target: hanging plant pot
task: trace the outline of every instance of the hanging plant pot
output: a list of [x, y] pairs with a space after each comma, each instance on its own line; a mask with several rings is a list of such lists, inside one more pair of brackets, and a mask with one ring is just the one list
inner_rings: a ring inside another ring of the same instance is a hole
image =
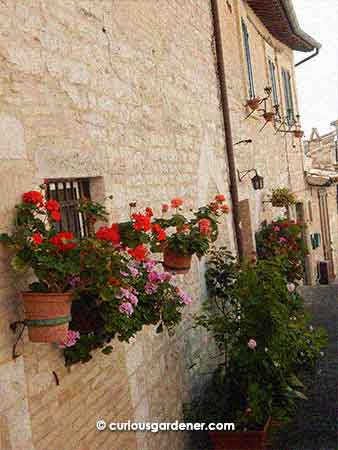
[[248, 106], [252, 111], [257, 110], [261, 102], [261, 100], [258, 96], [257, 98], [254, 98], [247, 100], [246, 106]]
[[192, 259], [192, 255], [178, 255], [174, 253], [167, 248], [165, 248], [164, 253], [164, 262], [163, 264], [165, 269], [179, 274], [183, 274], [188, 272], [190, 270], [191, 266]]
[[293, 131], [295, 138], [301, 139], [304, 135], [304, 131], [302, 130], [294, 130], [294, 133]]
[[273, 112], [265, 112], [263, 115], [264, 120], [267, 122], [271, 122], [273, 121], [275, 117], [275, 113]]
[[265, 446], [267, 440], [268, 430], [270, 425], [271, 419], [269, 418], [265, 425], [263, 430], [259, 431], [235, 432], [217, 431], [209, 432], [210, 438], [213, 444], [214, 450], [263, 450]]
[[66, 337], [68, 330], [69, 323], [71, 319], [71, 313], [72, 293], [46, 293], [24, 292], [22, 296], [24, 302], [25, 314], [25, 320], [28, 327], [29, 338], [31, 342], [35, 342], [46, 343], [46, 342], [57, 343], [63, 341]]

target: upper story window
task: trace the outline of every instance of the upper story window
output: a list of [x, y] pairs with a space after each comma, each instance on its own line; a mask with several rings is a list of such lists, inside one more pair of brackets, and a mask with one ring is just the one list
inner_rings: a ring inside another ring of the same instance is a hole
[[245, 22], [242, 17], [242, 29], [244, 46], [246, 61], [248, 78], [249, 98], [255, 98], [255, 90], [253, 74], [253, 70], [251, 56], [249, 37], [247, 26]]
[[279, 105], [278, 91], [277, 87], [276, 68], [276, 67], [273, 61], [269, 58], [268, 60], [269, 70], [270, 79], [272, 91], [272, 96], [273, 106], [275, 106]]
[[290, 72], [285, 69], [282, 69], [282, 75], [284, 91], [285, 104], [286, 116], [289, 127], [290, 126], [294, 125], [295, 119], [294, 107], [292, 89], [291, 77]]
[[58, 231], [68, 231], [73, 232], [76, 237], [83, 237], [88, 235], [88, 230], [82, 213], [80, 213], [77, 209], [80, 200], [90, 199], [90, 184], [89, 179], [56, 179], [47, 181], [46, 198], [56, 200], [60, 203], [61, 221], [55, 224]]

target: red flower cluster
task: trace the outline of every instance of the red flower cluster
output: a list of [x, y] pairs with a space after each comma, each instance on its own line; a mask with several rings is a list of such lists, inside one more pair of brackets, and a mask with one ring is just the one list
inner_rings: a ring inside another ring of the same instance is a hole
[[23, 202], [25, 203], [34, 204], [40, 206], [43, 204], [43, 197], [41, 193], [37, 191], [30, 191], [23, 194]]
[[222, 194], [217, 195], [215, 196], [215, 200], [220, 203], [224, 202], [225, 200], [225, 196]]
[[39, 233], [37, 232], [33, 234], [32, 239], [34, 243], [34, 244], [38, 245], [42, 244], [43, 240], [43, 236]]
[[180, 198], [175, 198], [171, 200], [171, 207], [173, 208], [177, 208], [183, 205], [183, 200]]
[[143, 245], [139, 245], [133, 249], [130, 249], [129, 248], [128, 253], [138, 261], [142, 261], [146, 260], [148, 253], [148, 249]]
[[199, 220], [198, 224], [199, 226], [199, 230], [201, 234], [205, 235], [209, 235], [211, 231], [211, 224], [210, 220], [205, 218], [206, 219], [203, 219]]
[[148, 217], [152, 217], [154, 215], [153, 212], [152, 208], [148, 207], [146, 209], [146, 214]]
[[101, 240], [106, 241], [108, 241], [115, 245], [117, 245], [120, 243], [121, 239], [119, 228], [118, 224], [112, 224], [111, 227], [106, 227], [104, 226], [99, 228], [99, 229], [96, 233], [96, 237]]
[[167, 204], [163, 204], [162, 207], [162, 212], [165, 213], [169, 210], [169, 205]]
[[60, 205], [56, 200], [52, 199], [50, 200], [48, 200], [45, 204], [45, 206], [47, 210], [50, 214], [52, 218], [56, 221], [60, 221], [61, 219], [60, 209]]
[[152, 226], [152, 230], [155, 235], [156, 233], [156, 236], [158, 241], [162, 241], [166, 240], [166, 233], [164, 229], [158, 224], [153, 224]]
[[57, 247], [62, 251], [74, 249], [77, 245], [76, 243], [72, 242], [71, 242], [74, 238], [74, 237], [73, 233], [69, 232], [59, 232], [58, 234], [54, 236], [50, 239], [50, 243], [51, 243]]
[[138, 231], [142, 231], [146, 232], [150, 230], [151, 228], [151, 217], [148, 215], [144, 215], [140, 213], [136, 213], [132, 215], [132, 219], [135, 221], [133, 225], [133, 228]]

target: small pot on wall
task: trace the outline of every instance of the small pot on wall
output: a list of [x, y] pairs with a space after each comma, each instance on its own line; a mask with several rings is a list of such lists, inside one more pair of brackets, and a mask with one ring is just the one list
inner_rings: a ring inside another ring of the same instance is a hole
[[59, 343], [66, 338], [71, 318], [72, 293], [46, 293], [24, 292], [22, 296], [24, 304], [25, 314], [25, 321], [28, 327], [29, 338], [31, 342], [50, 343]]
[[263, 450], [267, 441], [268, 431], [270, 425], [271, 419], [269, 418], [265, 425], [263, 430], [259, 431], [236, 432], [218, 431], [213, 431], [208, 433], [213, 444], [214, 450]]
[[261, 102], [261, 99], [258, 97], [254, 97], [256, 98], [252, 98], [248, 100], [247, 101], [246, 106], [248, 106], [252, 111], [257, 110]]
[[184, 274], [188, 272], [191, 268], [192, 259], [192, 255], [180, 255], [176, 254], [167, 248], [165, 248], [164, 253], [164, 261], [163, 265], [166, 270], [174, 272], [178, 274]]
[[304, 135], [304, 131], [302, 130], [294, 130], [294, 133], [293, 131], [295, 138], [301, 139]]
[[264, 120], [267, 122], [271, 122], [273, 121], [275, 117], [275, 113], [273, 112], [265, 112], [263, 115]]

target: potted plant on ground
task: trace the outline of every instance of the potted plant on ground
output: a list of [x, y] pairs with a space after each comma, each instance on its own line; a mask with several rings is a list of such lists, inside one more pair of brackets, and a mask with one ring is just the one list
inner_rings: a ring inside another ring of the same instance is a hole
[[285, 187], [281, 188], [277, 188], [272, 190], [271, 200], [270, 200], [273, 207], [287, 207], [296, 204], [297, 200], [295, 194], [290, 191], [288, 187]]
[[30, 341], [35, 342], [61, 342], [67, 334], [73, 290], [71, 279], [79, 275], [81, 254], [83, 250], [71, 232], [57, 232], [54, 224], [60, 220], [60, 205], [54, 200], [46, 201], [41, 193], [36, 190], [24, 193], [21, 204], [16, 205], [16, 213], [14, 229], [10, 234], [4, 233], [0, 235], [0, 242], [8, 246], [14, 253], [12, 264], [13, 269], [19, 272], [25, 272], [31, 269], [37, 280], [29, 285], [30, 291], [22, 293], [25, 310], [25, 322], [28, 326]]
[[321, 344], [317, 341], [317, 346], [313, 352], [313, 342], [321, 338], [317, 336], [312, 340], [299, 339], [307, 322], [301, 313], [295, 313], [293, 302], [294, 291], [287, 283], [278, 261], [259, 261], [255, 264], [251, 264], [238, 266], [224, 249], [213, 254], [208, 264], [207, 281], [212, 303], [205, 304], [203, 313], [196, 318], [196, 325], [203, 327], [213, 335], [220, 352], [221, 362], [216, 371], [216, 379], [206, 390], [200, 403], [202, 417], [196, 422], [206, 422], [203, 418], [211, 413], [212, 422], [235, 423], [237, 432], [223, 432], [213, 431], [208, 434], [218, 450], [230, 450], [237, 449], [256, 450], [263, 449], [267, 434], [267, 429], [271, 420], [286, 421], [294, 414], [298, 401], [306, 399], [302, 391], [304, 387], [298, 377], [299, 354], [304, 354], [304, 345], [318, 357]]
[[164, 267], [169, 270], [182, 274], [186, 273], [191, 267], [192, 256], [195, 254], [200, 258], [207, 253], [211, 244], [218, 238], [218, 219], [221, 215], [229, 213], [229, 207], [224, 203], [225, 199], [224, 195], [216, 195], [215, 200], [195, 211], [191, 210], [190, 217], [186, 217], [183, 213], [181, 207], [184, 204], [182, 199], [176, 198], [171, 201], [171, 206], [175, 211], [171, 218], [165, 219], [155, 219], [155, 224], [168, 231], [164, 249]]

